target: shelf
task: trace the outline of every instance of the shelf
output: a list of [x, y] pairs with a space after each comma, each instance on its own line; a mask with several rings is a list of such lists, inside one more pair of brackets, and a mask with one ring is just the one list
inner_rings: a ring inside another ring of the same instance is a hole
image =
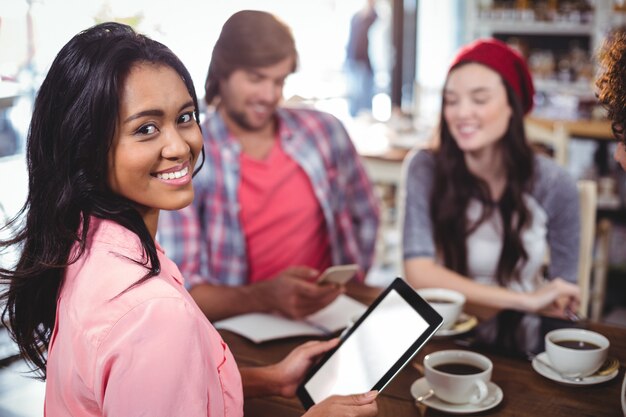
[[579, 23], [565, 22], [550, 22], [534, 21], [534, 22], [515, 20], [496, 20], [480, 19], [477, 21], [479, 30], [491, 33], [501, 33], [521, 35], [549, 35], [558, 36], [563, 35], [586, 36], [591, 36], [594, 27], [588, 23], [583, 24]]
[[602, 44], [604, 33], [618, 23], [626, 20], [626, 13], [617, 12], [613, 10], [613, 2], [603, 0], [591, 2], [593, 7], [589, 10], [578, 9], [578, 12], [574, 9], [566, 13], [562, 10], [556, 13], [549, 13], [545, 16], [552, 16], [554, 20], [542, 20], [545, 9], [538, 15], [536, 9], [520, 9], [508, 7], [512, 2], [508, 2], [493, 0], [466, 0], [464, 4], [466, 17], [465, 34], [466, 41], [470, 41], [479, 37], [492, 36], [492, 34], [537, 37], [543, 36], [550, 38], [584, 37], [589, 39], [588, 49], [591, 54], [595, 53]]
[[552, 79], [545, 79], [533, 77], [533, 81], [535, 88], [535, 90], [549, 94], [558, 94], [575, 96], [581, 99], [595, 100], [595, 95], [592, 81], [588, 81], [565, 82]]

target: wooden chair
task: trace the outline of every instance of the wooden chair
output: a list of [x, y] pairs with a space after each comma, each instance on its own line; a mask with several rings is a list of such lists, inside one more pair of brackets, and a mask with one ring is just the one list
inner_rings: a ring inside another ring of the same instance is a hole
[[562, 123], [554, 123], [552, 129], [526, 119], [524, 125], [526, 136], [533, 147], [538, 148], [551, 156], [561, 166], [566, 166], [568, 161], [569, 143], [569, 134], [565, 127]]
[[612, 224], [609, 219], [604, 218], [599, 220], [597, 224], [595, 256], [593, 266], [593, 281], [590, 296], [590, 319], [597, 321], [601, 320], [604, 308], [606, 292], [606, 284], [609, 266], [609, 252], [610, 248]]
[[581, 221], [580, 222], [580, 244], [578, 266], [578, 281], [581, 291], [581, 303], [579, 312], [582, 317], [587, 317], [590, 309], [591, 293], [591, 273], [594, 266], [594, 246], [596, 235], [596, 214], [597, 186], [595, 181], [589, 180], [578, 180], [577, 185], [579, 196]]

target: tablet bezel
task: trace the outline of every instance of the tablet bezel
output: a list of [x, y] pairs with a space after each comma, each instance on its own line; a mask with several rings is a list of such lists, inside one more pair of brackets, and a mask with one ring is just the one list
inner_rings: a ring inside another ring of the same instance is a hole
[[298, 387], [296, 393], [306, 410], [315, 404], [305, 387], [306, 384], [325, 363], [341, 348], [344, 343], [361, 324], [378, 306], [389, 293], [394, 290], [425, 320], [428, 325], [426, 329], [397, 360], [394, 364], [375, 384], [370, 390], [375, 390], [382, 391], [385, 387], [393, 378], [412, 358], [442, 325], [443, 319], [422, 297], [401, 278], [398, 277], [383, 291], [356, 322], [342, 335], [340, 343], [333, 349], [325, 354], [318, 363], [312, 367]]

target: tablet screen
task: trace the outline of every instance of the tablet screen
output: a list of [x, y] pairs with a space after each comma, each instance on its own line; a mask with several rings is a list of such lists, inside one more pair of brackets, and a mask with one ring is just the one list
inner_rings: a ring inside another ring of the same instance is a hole
[[331, 395], [346, 395], [366, 392], [375, 389], [381, 390], [402, 368], [441, 324], [441, 317], [401, 279], [397, 280], [378, 298], [346, 335], [339, 346], [322, 360], [300, 387], [299, 396], [306, 407], [319, 402]]

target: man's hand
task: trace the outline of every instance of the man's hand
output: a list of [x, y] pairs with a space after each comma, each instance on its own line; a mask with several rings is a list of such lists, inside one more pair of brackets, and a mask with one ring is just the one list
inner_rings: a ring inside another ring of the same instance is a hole
[[320, 274], [314, 269], [303, 266], [286, 268], [278, 276], [255, 285], [255, 295], [266, 311], [276, 311], [289, 318], [300, 319], [316, 312], [331, 303], [340, 294], [344, 291], [343, 287], [331, 285], [318, 285], [312, 280]]

